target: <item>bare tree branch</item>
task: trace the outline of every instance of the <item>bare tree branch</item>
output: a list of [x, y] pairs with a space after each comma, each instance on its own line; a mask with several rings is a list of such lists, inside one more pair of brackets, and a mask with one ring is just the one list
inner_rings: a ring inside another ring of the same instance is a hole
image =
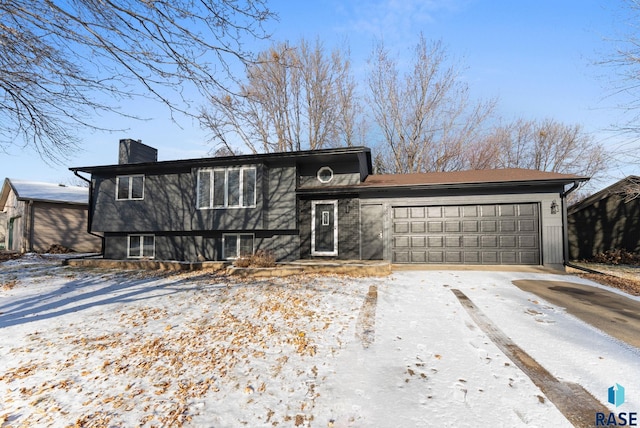
[[198, 99], [231, 88], [234, 83], [233, 66], [251, 64], [254, 56], [244, 49], [243, 40], [267, 37], [261, 25], [273, 16], [262, 0], [46, 0], [42, 1], [8, 0], [0, 2], [0, 106], [3, 125], [0, 129], [0, 149], [7, 151], [12, 147], [32, 147], [47, 159], [57, 161], [77, 145], [76, 131], [84, 128], [104, 129], [92, 120], [96, 113], [109, 112], [135, 117], [119, 108], [123, 101], [139, 96], [154, 99], [166, 105], [169, 111], [195, 116], [198, 112], [190, 106]]

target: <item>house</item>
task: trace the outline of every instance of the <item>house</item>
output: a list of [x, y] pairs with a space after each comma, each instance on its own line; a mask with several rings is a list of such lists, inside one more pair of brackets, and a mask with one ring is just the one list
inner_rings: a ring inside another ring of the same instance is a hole
[[0, 211], [0, 250], [4, 250], [5, 249], [6, 229], [7, 224], [6, 219], [6, 213]]
[[579, 202], [568, 209], [568, 222], [570, 259], [588, 259], [607, 250], [623, 249], [633, 253], [640, 253], [640, 199], [638, 195], [640, 188], [640, 176], [629, 176]]
[[0, 195], [0, 209], [4, 214], [4, 222], [6, 230], [3, 246], [8, 250], [23, 252], [47, 252], [52, 245], [59, 245], [80, 252], [101, 252], [101, 237], [87, 233], [88, 188], [5, 178]]
[[89, 219], [91, 231], [104, 235], [104, 257], [109, 259], [150, 258], [166, 260], [229, 260], [259, 249], [271, 250], [278, 260], [316, 259], [387, 260], [394, 263], [514, 264], [562, 266], [565, 252], [565, 196], [587, 177], [518, 169], [417, 174], [373, 175], [369, 148], [355, 147], [281, 153], [258, 154], [157, 162], [157, 152], [135, 140], [120, 140], [120, 163], [114, 165], [70, 168], [79, 176], [83, 173], [91, 175]]

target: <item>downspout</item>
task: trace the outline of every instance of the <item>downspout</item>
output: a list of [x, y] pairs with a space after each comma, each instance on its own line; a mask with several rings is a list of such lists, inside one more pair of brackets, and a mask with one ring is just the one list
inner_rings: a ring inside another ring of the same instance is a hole
[[563, 265], [568, 267], [569, 263], [568, 257], [569, 259], [568, 224], [568, 217], [566, 199], [567, 196], [578, 188], [580, 183], [579, 181], [574, 181], [571, 187], [560, 194], [561, 200], [562, 212], [563, 220], [562, 218], [563, 230]]
[[78, 170], [73, 170], [74, 175], [89, 184], [89, 189], [88, 212], [88, 216], [87, 233], [91, 235], [95, 236], [101, 239], [101, 255], [104, 256], [104, 237], [91, 231], [92, 224], [93, 218], [93, 198], [94, 200], [92, 181], [84, 177], [79, 174]]

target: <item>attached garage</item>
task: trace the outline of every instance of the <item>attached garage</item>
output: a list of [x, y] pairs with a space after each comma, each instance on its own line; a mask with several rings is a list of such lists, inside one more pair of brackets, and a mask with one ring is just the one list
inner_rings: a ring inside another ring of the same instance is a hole
[[399, 264], [519, 265], [543, 265], [560, 269], [566, 259], [566, 219], [565, 196], [588, 178], [571, 175], [520, 169], [502, 169], [435, 173], [370, 175], [359, 186], [361, 222], [360, 227], [361, 258], [368, 259], [379, 258]]
[[392, 206], [392, 236], [391, 241], [393, 263], [492, 264], [513, 264], [536, 265], [540, 264], [540, 248], [539, 205], [535, 203], [523, 203], [519, 204], [500, 204], [433, 206]]

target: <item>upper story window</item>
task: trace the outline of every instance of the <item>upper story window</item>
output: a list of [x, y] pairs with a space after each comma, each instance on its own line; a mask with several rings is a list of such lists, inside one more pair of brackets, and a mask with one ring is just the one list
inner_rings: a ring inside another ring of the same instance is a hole
[[330, 167], [326, 166], [321, 168], [320, 168], [317, 173], [317, 179], [322, 183], [329, 183], [333, 178], [333, 171]]
[[133, 175], [129, 176], [116, 176], [116, 200], [142, 200], [144, 197], [144, 175]]
[[202, 169], [198, 171], [198, 208], [254, 207], [256, 203], [256, 167], [231, 167], [226, 168]]

